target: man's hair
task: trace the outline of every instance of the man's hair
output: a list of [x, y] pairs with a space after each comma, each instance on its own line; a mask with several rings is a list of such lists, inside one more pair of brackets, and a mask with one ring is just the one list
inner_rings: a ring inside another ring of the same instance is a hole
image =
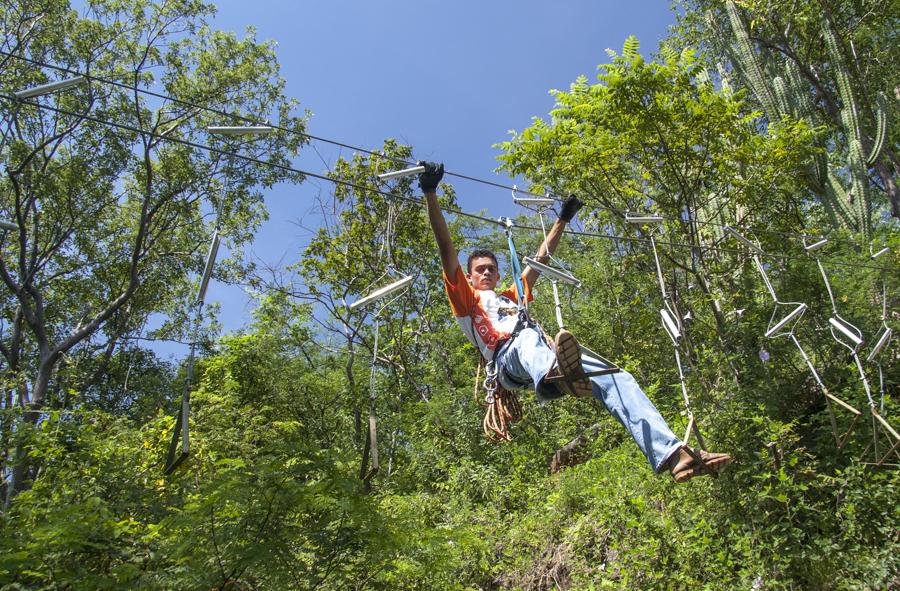
[[487, 249], [476, 249], [469, 254], [467, 262], [467, 272], [471, 274], [471, 270], [473, 260], [477, 258], [491, 258], [494, 262], [495, 265], [499, 267], [499, 264], [496, 255], [491, 251]]

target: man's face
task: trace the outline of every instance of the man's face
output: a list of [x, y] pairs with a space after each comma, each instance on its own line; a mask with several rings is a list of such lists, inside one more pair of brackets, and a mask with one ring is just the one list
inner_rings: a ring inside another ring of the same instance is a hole
[[489, 257], [475, 257], [471, 263], [471, 272], [467, 274], [467, 278], [470, 282], [473, 288], [480, 290], [493, 290], [497, 284], [499, 279], [499, 275], [497, 266], [493, 259]]

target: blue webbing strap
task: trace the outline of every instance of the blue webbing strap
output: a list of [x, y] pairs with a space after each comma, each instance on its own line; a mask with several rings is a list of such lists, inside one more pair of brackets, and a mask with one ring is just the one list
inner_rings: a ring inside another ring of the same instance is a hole
[[508, 240], [512, 269], [516, 287], [519, 310], [527, 309], [527, 301], [525, 295], [525, 289], [520, 262], [513, 241], [511, 228], [513, 223], [508, 218], [506, 221], [506, 232]]

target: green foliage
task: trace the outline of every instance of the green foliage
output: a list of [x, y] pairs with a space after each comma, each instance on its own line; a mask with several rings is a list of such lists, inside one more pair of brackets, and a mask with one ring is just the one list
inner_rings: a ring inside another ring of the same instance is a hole
[[[204, 22], [214, 7], [201, 1], [154, 2], [139, 0], [88, 2], [81, 17], [65, 0], [50, 0], [0, 7], [0, 21], [6, 23], [0, 44], [11, 54], [0, 61], [4, 95], [66, 76], [38, 63], [47, 62], [120, 84], [98, 82], [26, 101], [4, 99], [4, 142], [0, 149], [4, 172], [0, 182], [0, 214], [16, 223], [17, 230], [4, 232], [0, 265], [3, 288], [0, 313], [4, 327], [0, 342], [10, 394], [8, 400], [34, 410], [68, 408], [95, 402], [89, 393], [108, 372], [124, 383], [137, 359], [128, 360], [124, 379], [121, 366], [131, 338], [141, 337], [150, 318], [164, 323], [151, 337], [176, 338], [187, 333], [186, 311], [196, 300], [195, 276], [203, 270], [203, 256], [216, 222], [207, 221], [209, 211], [223, 211], [219, 222], [236, 260], [225, 264], [233, 277], [247, 271], [238, 255], [266, 216], [261, 189], [282, 181], [300, 182], [302, 178], [276, 166], [260, 166], [238, 157], [265, 158], [282, 166], [299, 150], [304, 137], [294, 133], [275, 134], [262, 141], [218, 145], [228, 156], [192, 147], [208, 141], [205, 126], [233, 123], [186, 105], [187, 101], [259, 119], [277, 119], [284, 128], [302, 132], [305, 120], [292, 114], [297, 103], [286, 98], [272, 44], [211, 30]], [[3, 470], [13, 468], [6, 503], [37, 470], [19, 450], [4, 454]], [[162, 100], [140, 92], [161, 87], [173, 98]], [[157, 399], [149, 408], [137, 412], [154, 414], [164, 400]], [[126, 402], [117, 394], [118, 401], [101, 400], [100, 409]], [[72, 400], [71, 392], [87, 394], [86, 400]], [[27, 421], [15, 429], [30, 428]]]
[[[87, 346], [60, 368], [59, 406], [28, 415], [35, 428], [23, 428], [23, 410], [7, 404], [0, 415], [5, 450], [21, 449], [32, 459], [29, 485], [0, 516], [0, 589], [392, 589], [438, 590], [665, 589], [883, 589], [900, 581], [900, 471], [879, 471], [858, 461], [872, 437], [867, 414], [838, 451], [822, 394], [790, 339], [764, 339], [773, 304], [750, 259], [721, 232], [721, 225], [737, 222], [757, 233], [776, 291], [784, 300], [808, 302], [809, 311], [796, 331], [830, 392], [865, 412], [868, 401], [844, 348], [829, 339], [827, 319], [832, 313], [816, 266], [793, 237], [802, 229], [817, 235], [828, 221], [795, 197], [809, 162], [822, 156], [820, 131], [796, 114], [810, 107], [797, 92], [799, 74], [788, 67], [772, 90], [785, 114], [762, 128], [743, 91], [718, 86], [692, 51], [666, 47], [654, 61], [641, 57], [637, 40], [630, 37], [592, 85], [583, 76], [556, 96], [554, 111], [503, 144], [502, 168], [527, 177], [536, 189], [579, 193], [587, 198], [579, 220], [588, 230], [620, 236], [614, 239], [569, 235], [557, 253], [584, 283], [579, 291], [561, 285], [564, 319], [581, 340], [633, 373], [676, 433], [687, 423], [670, 342], [659, 326], [660, 293], [646, 231], [624, 224], [621, 212], [652, 210], [666, 217], [657, 237], [666, 285], [682, 313], [691, 312], [682, 353], [692, 405], [710, 447], [732, 453], [736, 461], [718, 479], [699, 478], [683, 486], [652, 472], [634, 443], [598, 401], [567, 398], [543, 406], [523, 391], [524, 419], [513, 427], [511, 443], [491, 444], [481, 433], [482, 408], [472, 394], [476, 354], [455, 325], [443, 295], [437, 251], [411, 179], [397, 180], [388, 199], [374, 177], [411, 158], [411, 148], [386, 140], [382, 155], [339, 160], [331, 174], [356, 186], [338, 185], [323, 223], [293, 269], [303, 287], [251, 277], [260, 298], [250, 326], [203, 346], [191, 399], [191, 456], [175, 474], [163, 478], [161, 464], [175, 424], [165, 405], [184, 377], [136, 344], [110, 352]], [[872, 336], [878, 329], [882, 281], [895, 309], [900, 235], [887, 224], [872, 223], [873, 237], [892, 251], [877, 261], [886, 271], [859, 264], [869, 253], [839, 246], [860, 236], [837, 231], [822, 252], [842, 316]], [[168, 84], [189, 97], [213, 95], [222, 62], [247, 75], [255, 66], [274, 76], [268, 50], [187, 22], [192, 50], [173, 55], [205, 75], [192, 78], [173, 66]], [[264, 171], [228, 171], [237, 195], [226, 202], [226, 223], [242, 227], [261, 216], [253, 191], [271, 180]], [[174, 187], [204, 162], [190, 150], [158, 153], [154, 173]], [[450, 219], [451, 232], [460, 249], [484, 245], [504, 251], [503, 234], [467, 220]], [[415, 277], [411, 291], [352, 312], [346, 305], [388, 281], [387, 267]], [[155, 308], [174, 272], [168, 266], [134, 294], [137, 319]], [[551, 476], [548, 467], [554, 452], [583, 432], [593, 434], [581, 454], [585, 461]], [[897, 416], [897, 341], [884, 351], [885, 417]], [[536, 284], [533, 315], [551, 327], [554, 307], [548, 282]], [[162, 6], [109, 2], [95, 10], [123, 10], [143, 26]], [[367, 479], [367, 419], [376, 416], [380, 470]], [[106, 223], [124, 237], [138, 202], [126, 199]], [[62, 319], [93, 304], [85, 293], [73, 292], [54, 310]], [[98, 267], [83, 289], [103, 290], [117, 275]], [[135, 321], [123, 313], [110, 319], [110, 333], [133, 334]], [[201, 215], [196, 201], [173, 203], [172, 220]], [[520, 252], [534, 252], [541, 238], [522, 229], [515, 234]], [[92, 262], [109, 246], [85, 240], [80, 256]], [[168, 307], [189, 296], [190, 284], [176, 282]], [[857, 166], [868, 153], [861, 140], [846, 147]], [[58, 199], [66, 172], [42, 180]], [[137, 172], [120, 177], [130, 192], [148, 178]], [[191, 247], [192, 236], [177, 229], [170, 247]], [[85, 176], [116, 163], [111, 158], [80, 169]], [[835, 194], [847, 179], [822, 175]], [[10, 393], [25, 369], [3, 376]], [[453, 187], [443, 186], [444, 206], [455, 206]], [[837, 414], [841, 431], [851, 425], [848, 414]], [[864, 366], [874, 385], [877, 368]]]
[[[787, 12], [780, 3], [764, 0], [750, 2], [687, 0], [681, 4], [687, 8], [668, 44], [685, 44], [702, 47], [707, 60], [720, 63], [723, 57], [771, 123], [786, 118], [800, 118], [824, 131], [818, 141], [821, 154], [813, 156], [809, 164], [806, 191], [798, 191], [797, 201], [821, 201], [833, 227], [847, 228], [868, 238], [879, 213], [887, 203], [893, 216], [900, 217], [900, 200], [895, 183], [896, 168], [886, 165], [885, 160], [897, 163], [892, 144], [884, 144], [884, 137], [897, 134], [886, 126], [897, 103], [887, 106], [882, 98], [896, 87], [896, 73], [886, 66], [895, 58], [897, 45], [890, 32], [896, 27], [889, 15], [897, 9], [892, 1], [840, 2], [827, 6], [814, 2], [795, 2]], [[867, 156], [864, 161], [855, 156], [854, 140]]]

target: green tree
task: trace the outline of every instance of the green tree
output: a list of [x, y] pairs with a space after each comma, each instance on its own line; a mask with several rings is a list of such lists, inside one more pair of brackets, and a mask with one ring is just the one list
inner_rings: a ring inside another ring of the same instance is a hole
[[[362, 446], [361, 475], [368, 474], [372, 435], [379, 431], [384, 438], [379, 444], [386, 452], [388, 476], [405, 446], [405, 426], [397, 419], [406, 403], [431, 399], [437, 375], [449, 382], [455, 380], [452, 361], [459, 355], [433, 336], [445, 324], [444, 299], [436, 250], [426, 225], [423, 205], [414, 201], [413, 179], [405, 178], [392, 187], [374, 180], [376, 175], [396, 168], [398, 162], [411, 159], [410, 148], [386, 141], [380, 157], [339, 160], [329, 174], [338, 181], [334, 194], [334, 207], [310, 243], [296, 267], [305, 287], [293, 291], [293, 295], [314, 304], [321, 312], [322, 338], [344, 352], [349, 407], [354, 415], [356, 438]], [[352, 310], [346, 304], [398, 279], [402, 274], [414, 278], [409, 290], [365, 307]], [[381, 428], [364, 427], [364, 415], [368, 414], [370, 423], [381, 422]], [[448, 187], [447, 203], [454, 204], [453, 191]], [[372, 363], [376, 366], [374, 378], [370, 374]]]
[[[282, 180], [302, 180], [276, 166], [262, 166], [221, 153], [260, 158], [282, 165], [300, 148], [302, 135], [284, 132], [255, 142], [227, 143], [206, 139], [205, 126], [239, 124], [187, 105], [192, 104], [263, 120], [273, 118], [290, 131], [303, 131], [304, 119], [291, 115], [296, 103], [285, 98], [272, 45], [211, 30], [205, 21], [214, 8], [201, 2], [98, 1], [87, 3], [81, 17], [64, 0], [46, 0], [27, 4], [3, 4], [0, 19], [5, 22], [3, 72], [5, 143], [2, 153], [5, 174], [0, 181], [0, 216], [14, 222], [17, 230], [3, 231], [0, 261], [3, 331], [0, 348], [5, 361], [6, 410], [14, 403], [24, 411], [24, 420], [3, 441], [12, 442], [38, 419], [40, 410], [79, 403], [65, 396], [69, 390], [82, 391], [96, 381], [126, 336], [136, 334], [152, 313], [174, 314], [195, 296], [189, 273], [199, 270], [211, 230], [208, 211], [222, 208], [222, 224], [231, 248], [240, 249], [266, 214], [260, 190]], [[39, 64], [49, 63], [117, 82], [118, 86], [97, 81], [46, 97], [16, 101], [10, 93], [68, 75]], [[6, 499], [25, 487], [34, 470], [21, 446], [3, 467], [14, 474]], [[157, 100], [141, 92], [156, 87], [175, 100]], [[189, 143], [214, 142], [223, 153], [207, 152]], [[87, 372], [78, 368], [89, 360], [99, 371]]]
[[797, 197], [805, 200], [807, 195], [822, 203], [833, 226], [847, 228], [869, 238], [877, 220], [872, 217], [888, 206], [893, 217], [900, 217], [900, 198], [895, 179], [900, 166], [897, 154], [897, 101], [891, 100], [900, 82], [894, 65], [899, 56], [896, 38], [896, 2], [877, 0], [861, 2], [796, 2], [786, 11], [783, 4], [766, 0], [714, 2], [689, 0], [671, 43], [698, 46], [728, 84], [750, 90], [750, 97], [760, 106], [771, 124], [784, 118], [803, 119], [810, 125], [824, 128], [817, 145], [819, 151], [810, 161], [805, 174], [807, 192]]
[[[733, 268], [734, 260], [709, 254], [708, 247], [722, 238], [722, 225], [740, 220], [772, 228], [789, 229], [800, 214], [791, 197], [796, 187], [795, 175], [810, 151], [814, 131], [801, 123], [784, 122], [767, 135], [757, 133], [753, 113], [747, 113], [738, 97], [715, 89], [712, 84], [698, 77], [702, 70], [688, 49], [679, 54], [667, 50], [659, 62], [646, 62], [639, 53], [637, 39], [629, 38], [620, 57], [612, 51], [613, 63], [602, 66], [598, 84], [591, 85], [581, 76], [567, 92], [553, 91], [557, 103], [548, 122], [541, 119], [503, 144], [502, 169], [523, 174], [541, 188], [554, 188], [557, 193], [574, 192], [587, 196], [588, 203], [598, 206], [588, 226], [634, 237], [634, 229], [625, 223], [624, 212], [654, 211], [665, 217], [665, 231], [656, 239], [680, 245], [661, 248], [662, 264], [673, 271], [666, 290], [684, 299], [682, 315], [695, 308], [714, 323], [720, 343], [729, 350], [724, 306], [730, 279], [726, 271]], [[623, 258], [642, 257], [641, 269], [647, 270], [647, 243], [623, 243], [618, 251]], [[696, 285], [699, 296], [688, 302], [688, 285]], [[767, 208], [747, 210], [748, 204], [766, 200]], [[650, 230], [640, 229], [640, 234], [646, 242]]]
[[[882, 549], [893, 544], [878, 523], [897, 519], [877, 501], [850, 521], [873, 523], [868, 536], [851, 541], [841, 520], [858, 506], [838, 493], [844, 485], [854, 490], [852, 497], [884, 498], [896, 490], [896, 475], [886, 472], [868, 481], [855, 458], [872, 441], [869, 429], [859, 429], [845, 451], [837, 450], [829, 436], [823, 398], [788, 340], [763, 341], [772, 304], [756, 273], [740, 252], [727, 252], [722, 226], [735, 223], [767, 230], [759, 232], [763, 250], [788, 256], [787, 260], [766, 259], [784, 298], [810, 303], [812, 321], [799, 331], [834, 392], [858, 405], [867, 404], [859, 381], [847, 365], [846, 351], [822, 334], [823, 319], [831, 314], [815, 265], [800, 258], [800, 241], [784, 238], [809, 224], [806, 206], [795, 198], [807, 162], [816, 152], [817, 131], [801, 120], [784, 118], [759, 127], [759, 115], [727, 87], [718, 90], [689, 52], [663, 51], [658, 61], [646, 62], [637, 52], [637, 42], [629, 38], [621, 55], [601, 67], [598, 85], [580, 77], [567, 92], [554, 91], [556, 104], [549, 121], [539, 120], [503, 145], [502, 167], [525, 175], [539, 187], [588, 196], [586, 227], [623, 238], [574, 240], [565, 256], [587, 288], [575, 297], [574, 332], [599, 343], [636, 376], [678, 433], [678, 399], [669, 342], [659, 327], [659, 292], [648, 244], [622, 221], [624, 211], [661, 213], [665, 221], [658, 234], [665, 284], [687, 321], [684, 349], [689, 391], [708, 439], [735, 453], [736, 465], [708, 489], [700, 482], [672, 490], [624, 461], [628, 444], [610, 444], [603, 431], [592, 460], [564, 477], [535, 514], [558, 516], [556, 520], [503, 538], [512, 548], [528, 548], [531, 558], [508, 564], [509, 580], [535, 580], [535, 573], [565, 575], [574, 588], [587, 588], [599, 579], [610, 588], [682, 588], [736, 586], [835, 588], [888, 585], [898, 566]], [[848, 317], [873, 330], [871, 298], [874, 271], [858, 265], [860, 253], [852, 251], [827, 257], [840, 265], [831, 277]], [[832, 503], [839, 509], [810, 526], [811, 517]], [[852, 554], [866, 557], [851, 568], [842, 571], [842, 558]], [[762, 364], [757, 354], [764, 346], [778, 363]], [[669, 526], [680, 530], [679, 537], [665, 534]], [[711, 552], [720, 559], [715, 565], [706, 561]], [[881, 277], [894, 285], [896, 278], [884, 272]], [[706, 565], [697, 570], [683, 567], [693, 563]]]

